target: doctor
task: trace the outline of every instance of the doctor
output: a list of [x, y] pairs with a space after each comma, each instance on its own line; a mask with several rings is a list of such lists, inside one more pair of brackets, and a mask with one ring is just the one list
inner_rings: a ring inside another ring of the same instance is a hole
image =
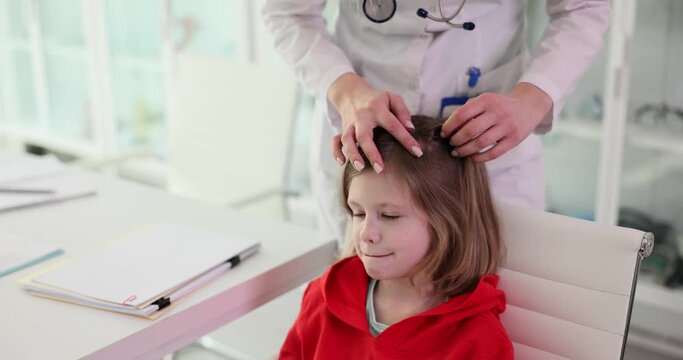
[[[547, 133], [567, 98], [602, 46], [602, 37], [608, 25], [610, 12], [608, 0], [546, 0], [550, 21], [534, 53], [530, 55], [526, 47], [525, 0], [339, 0], [339, 15], [333, 37], [327, 30], [323, 16], [324, 0], [268, 0], [263, 11], [266, 25], [274, 37], [276, 50], [292, 68], [303, 85], [316, 96], [311, 163], [312, 189], [319, 207], [319, 218], [322, 231], [338, 240], [344, 239], [345, 216], [339, 203], [338, 184], [340, 168], [348, 159], [357, 169], [371, 165], [377, 173], [383, 171], [384, 165], [372, 140], [372, 130], [376, 127], [384, 127], [417, 157], [423, 152], [411, 135], [410, 114], [447, 117], [442, 134], [453, 146], [453, 156], [472, 156], [475, 161], [486, 162], [496, 199], [543, 209], [545, 187], [539, 134]], [[372, 164], [364, 164], [356, 144], [364, 151]]]

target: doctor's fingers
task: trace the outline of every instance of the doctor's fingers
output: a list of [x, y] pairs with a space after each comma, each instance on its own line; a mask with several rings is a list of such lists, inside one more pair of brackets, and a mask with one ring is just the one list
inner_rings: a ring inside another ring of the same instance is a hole
[[474, 98], [469, 99], [463, 106], [459, 108], [453, 113], [449, 117], [444, 123], [442, 127], [442, 137], [449, 137], [458, 129], [471, 119], [485, 112], [490, 102], [493, 101], [494, 94], [486, 93]]
[[509, 137], [505, 137], [498, 141], [494, 146], [487, 150], [481, 153], [476, 154], [471, 157], [473, 161], [481, 163], [487, 162], [495, 159], [503, 155], [515, 146], [517, 145], [517, 142], [513, 139]]
[[342, 147], [347, 159], [351, 162], [355, 169], [359, 171], [363, 169], [365, 165], [360, 153], [356, 144], [355, 130], [353, 126], [347, 126], [341, 134], [340, 140], [341, 138]]
[[398, 95], [392, 93], [388, 93], [390, 102], [389, 103], [389, 108], [391, 111], [398, 119], [409, 131], [413, 131], [415, 129], [414, 125], [411, 120], [411, 115], [403, 99]]
[[342, 150], [341, 133], [339, 133], [332, 138], [331, 147], [332, 145], [332, 154], [336, 161], [340, 166], [344, 166], [346, 162], [346, 158]]
[[385, 111], [375, 114], [378, 118], [379, 125], [389, 132], [393, 137], [415, 156], [418, 157], [422, 156], [422, 151], [420, 145], [401, 122], [389, 111]]
[[[373, 135], [373, 130], [375, 126], [370, 125], [366, 122], [360, 122], [355, 128], [355, 138], [359, 148], [362, 149], [363, 153], [371, 164], [376, 173], [380, 173], [384, 168], [384, 164], [380, 154], [374, 142]], [[359, 154], [358, 160], [362, 162]], [[349, 158], [353, 158], [350, 155]]]
[[461, 146], [473, 140], [495, 125], [496, 125], [496, 118], [491, 114], [486, 112], [468, 121], [458, 129], [455, 132], [450, 138], [449, 143], [455, 147]]
[[505, 137], [506, 133], [504, 128], [500, 126], [493, 126], [473, 139], [463, 145], [455, 147], [451, 153], [454, 156], [463, 157], [472, 155], [476, 155], [479, 153], [484, 153], [489, 150], [492, 150], [491, 146], [493, 145], [497, 146], [497, 143], [501, 141]]

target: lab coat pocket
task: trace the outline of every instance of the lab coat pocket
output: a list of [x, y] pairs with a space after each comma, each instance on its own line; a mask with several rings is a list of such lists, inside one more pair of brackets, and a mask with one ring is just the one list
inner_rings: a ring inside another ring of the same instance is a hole
[[[440, 103], [440, 110], [439, 114], [441, 118], [446, 119], [464, 104], [456, 100], [458, 97], [467, 96], [466, 90], [468, 77], [464, 75], [456, 75], [453, 82], [445, 82], [443, 93], [448, 94], [453, 94], [452, 97], [448, 97], [439, 99]], [[427, 99], [422, 101], [428, 101]]]
[[491, 92], [505, 92], [510, 90], [518, 81], [521, 77], [529, 61], [529, 55], [527, 51], [522, 51], [521, 53], [512, 58], [512, 59], [493, 69], [483, 73], [475, 89], [476, 93]]

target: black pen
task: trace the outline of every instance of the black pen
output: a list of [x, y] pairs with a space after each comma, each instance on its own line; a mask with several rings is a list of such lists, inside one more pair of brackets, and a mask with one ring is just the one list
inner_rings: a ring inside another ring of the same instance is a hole
[[239, 264], [243, 260], [255, 254], [260, 247], [260, 244], [256, 244], [245, 250], [239, 254], [229, 259], [205, 273], [196, 278], [173, 292], [167, 296], [161, 297], [149, 305], [157, 305], [157, 311], [161, 310], [168, 306], [173, 302], [183, 297], [216, 278], [228, 270], [233, 268]]

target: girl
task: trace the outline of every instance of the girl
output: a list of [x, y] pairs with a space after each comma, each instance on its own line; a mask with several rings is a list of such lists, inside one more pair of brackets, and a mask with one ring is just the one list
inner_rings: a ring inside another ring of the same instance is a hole
[[509, 338], [498, 317], [505, 307], [504, 293], [496, 288], [498, 278], [495, 274], [502, 252], [498, 223], [490, 195], [485, 167], [466, 158], [451, 158], [449, 141], [441, 138], [441, 121], [414, 115], [415, 130], [412, 134], [425, 152], [421, 158], [414, 157], [384, 129], [375, 129], [374, 139], [385, 162], [385, 171], [378, 174], [368, 167], [358, 172], [350, 163], [345, 168], [342, 188], [344, 204], [352, 219], [352, 255], [334, 264], [324, 275], [310, 283], [303, 298], [301, 311], [281, 350], [280, 358], [319, 359], [513, 359], [513, 349]]

